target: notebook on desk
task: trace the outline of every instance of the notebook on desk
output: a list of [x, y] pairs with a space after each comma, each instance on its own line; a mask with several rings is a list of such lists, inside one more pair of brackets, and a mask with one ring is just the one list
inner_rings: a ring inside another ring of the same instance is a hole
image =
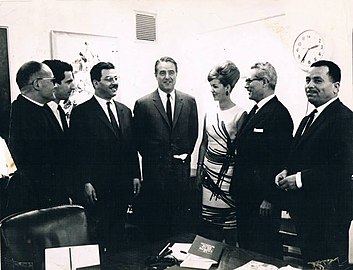
[[99, 250], [98, 245], [84, 245], [80, 246], [73, 246], [67, 247], [49, 248], [45, 249], [45, 269], [48, 270], [84, 270], [100, 270], [100, 261]]
[[101, 270], [100, 265], [94, 265], [96, 266], [92, 266], [82, 267], [76, 268], [76, 270]]
[[208, 269], [214, 264], [218, 264], [222, 254], [223, 250], [223, 244], [220, 242], [208, 239], [197, 235], [194, 240], [189, 250], [187, 255], [184, 260], [180, 265], [182, 267], [187, 267], [195, 269]]

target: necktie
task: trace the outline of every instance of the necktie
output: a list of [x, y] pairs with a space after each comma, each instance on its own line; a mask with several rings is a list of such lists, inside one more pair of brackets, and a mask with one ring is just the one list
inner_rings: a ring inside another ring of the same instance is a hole
[[171, 96], [168, 92], [167, 96], [166, 111], [168, 120], [171, 127], [172, 127], [172, 112], [170, 98]]
[[301, 134], [304, 134], [308, 129], [311, 125], [314, 119], [315, 115], [317, 112], [317, 110], [315, 109], [308, 115], [308, 119], [307, 121], [304, 130], [303, 128], [303, 133]]
[[248, 119], [250, 119], [255, 115], [257, 108], [258, 110], [258, 106], [256, 103], [253, 108], [251, 110], [248, 115]]
[[60, 105], [58, 105], [57, 110], [59, 111], [61, 123], [62, 123], [62, 127], [65, 132], [68, 128], [68, 126], [64, 110], [63, 109]]
[[110, 107], [111, 103], [112, 102], [107, 102], [107, 106], [110, 120], [112, 126], [114, 131], [115, 131], [116, 135], [117, 133], [118, 135], [120, 130], [118, 124], [114, 115]]

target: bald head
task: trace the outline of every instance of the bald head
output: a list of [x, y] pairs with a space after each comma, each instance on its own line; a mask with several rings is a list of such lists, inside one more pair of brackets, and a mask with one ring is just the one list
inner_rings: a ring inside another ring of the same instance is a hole
[[16, 77], [16, 82], [21, 92], [21, 93], [38, 102], [43, 104], [54, 99], [53, 94], [54, 82], [53, 84], [54, 77], [52, 72], [50, 68], [46, 65], [42, 63], [34, 61], [29, 61], [22, 65], [18, 71]]

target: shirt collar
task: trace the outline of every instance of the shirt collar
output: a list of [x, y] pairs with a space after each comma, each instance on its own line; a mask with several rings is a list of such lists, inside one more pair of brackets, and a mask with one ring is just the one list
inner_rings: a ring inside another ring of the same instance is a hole
[[107, 106], [107, 102], [111, 102], [113, 103], [112, 99], [108, 100], [106, 100], [97, 96], [98, 95], [94, 95], [94, 96], [100, 105], [100, 106], [104, 107], [103, 108]]
[[58, 104], [56, 102], [52, 101], [48, 102], [47, 105], [53, 110], [51, 111], [56, 111], [58, 108]]
[[259, 110], [261, 107], [262, 107], [273, 98], [275, 97], [275, 94], [272, 94], [268, 96], [257, 103], [258, 107]]
[[38, 102], [22, 94], [23, 97], [29, 101], [41, 107], [45, 106], [44, 105], [44, 104]]
[[[158, 92], [160, 97], [161, 97], [162, 100], [167, 100], [167, 93], [166, 93], [160, 89], [158, 87]], [[171, 99], [171, 100], [175, 100], [175, 89], [173, 89], [171, 93], [170, 91]]]
[[316, 114], [318, 115], [328, 106], [333, 102], [339, 98], [337, 97], [334, 98], [328, 101], [320, 106], [316, 108], [318, 113]]

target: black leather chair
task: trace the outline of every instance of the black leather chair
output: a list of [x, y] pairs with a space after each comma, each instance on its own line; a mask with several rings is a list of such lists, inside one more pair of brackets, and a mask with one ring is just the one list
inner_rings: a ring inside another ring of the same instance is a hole
[[44, 261], [45, 248], [91, 244], [89, 237], [85, 212], [83, 207], [74, 205], [65, 205], [46, 209], [34, 210], [29, 212], [14, 214], [3, 219], [0, 223], [0, 227], [2, 238], [2, 251], [4, 260], [3, 263], [4, 269], [27, 269], [44, 270]]

